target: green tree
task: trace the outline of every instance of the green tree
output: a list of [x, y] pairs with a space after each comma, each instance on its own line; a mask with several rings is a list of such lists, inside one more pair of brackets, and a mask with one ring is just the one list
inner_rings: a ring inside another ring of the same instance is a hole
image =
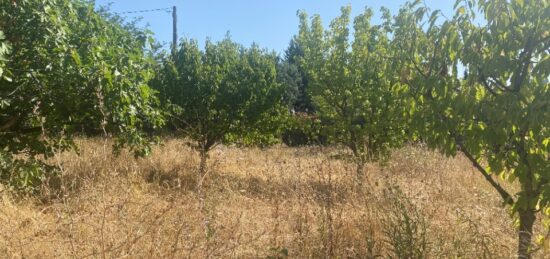
[[285, 88], [285, 100], [292, 112], [292, 116], [290, 117], [281, 137], [283, 142], [290, 146], [294, 146], [318, 143], [322, 142], [323, 137], [316, 130], [318, 122], [315, 119], [315, 112], [313, 103], [308, 88], [308, 81], [306, 73], [299, 62], [305, 56], [302, 48], [298, 42], [297, 36], [294, 36], [290, 42], [288, 47], [284, 53], [283, 59], [279, 60], [277, 70], [277, 74], [278, 82], [282, 84]]
[[[401, 73], [417, 97], [417, 117], [415, 127], [422, 138], [433, 148], [452, 156], [461, 151], [500, 195], [516, 217], [518, 229], [518, 258], [531, 258], [533, 227], [538, 211], [550, 215], [550, 164], [549, 160], [550, 140], [549, 78], [550, 70], [550, 2], [543, 0], [456, 1], [456, 14], [450, 19], [439, 21], [439, 11], [430, 12], [426, 7], [418, 6], [419, 2], [405, 5], [395, 20], [395, 41], [403, 56]], [[519, 191], [513, 194], [498, 182], [497, 177], [519, 185]], [[482, 17], [482, 25], [478, 25], [473, 21], [478, 14]]]
[[314, 113], [314, 106], [308, 91], [308, 80], [305, 72], [299, 64], [300, 59], [302, 59], [304, 54], [296, 36], [293, 37], [284, 53], [284, 57], [279, 64], [277, 71], [278, 76], [280, 82], [287, 87], [288, 94], [286, 95], [291, 107], [296, 112]]
[[170, 123], [184, 136], [194, 141], [194, 147], [200, 152], [199, 187], [207, 171], [207, 159], [209, 151], [221, 143], [255, 144], [253, 143], [268, 144], [276, 141], [281, 115], [286, 114], [287, 110], [283, 102], [283, 88], [276, 80], [276, 55], [267, 52], [254, 45], [250, 48], [245, 48], [233, 42], [227, 36], [224, 40], [214, 43], [207, 41], [204, 52], [200, 50], [196, 41], [192, 40], [184, 40], [176, 54], [172, 59], [166, 61], [164, 71], [159, 82], [159, 88], [163, 102], [169, 107], [171, 114]]
[[130, 146], [136, 151], [136, 155], [145, 155], [148, 151], [149, 138], [139, 131], [146, 126], [155, 126], [163, 122], [155, 108], [157, 102], [153, 92], [146, 84], [153, 75], [149, 68], [150, 60], [143, 54], [149, 35], [131, 24], [123, 25], [120, 19], [105, 12], [96, 12], [92, 3], [74, 0], [24, 0], [20, 1], [0, 1], [0, 8], [0, 54], [0, 173], [2, 181], [7, 182], [16, 187], [31, 187], [42, 179], [44, 170], [50, 169], [40, 157], [48, 158], [56, 152], [75, 147], [71, 140], [74, 134], [83, 131], [117, 135], [116, 148]]
[[[304, 57], [300, 62], [308, 77], [308, 85], [316, 110], [331, 141], [345, 145], [353, 152], [357, 166], [357, 175], [362, 178], [365, 163], [370, 160], [387, 159], [391, 148], [401, 145], [406, 138], [406, 128], [409, 108], [406, 93], [407, 88], [400, 83], [399, 78], [393, 71], [396, 67], [391, 57], [392, 48], [387, 26], [381, 25], [372, 26], [370, 22], [373, 12], [369, 9], [365, 9], [364, 13], [354, 19], [354, 41], [349, 40], [350, 7], [343, 7], [341, 16], [331, 22], [329, 31], [324, 31], [319, 15], [313, 17], [310, 25], [307, 15], [303, 12], [299, 13], [300, 25], [298, 40], [304, 51]], [[388, 13], [384, 10], [384, 18], [387, 22], [390, 18]]]
[[303, 88], [303, 79], [298, 66], [289, 62], [285, 60], [278, 60], [277, 65], [277, 82], [285, 87], [284, 101], [289, 109], [295, 111], [299, 104], [302, 97], [301, 92]]

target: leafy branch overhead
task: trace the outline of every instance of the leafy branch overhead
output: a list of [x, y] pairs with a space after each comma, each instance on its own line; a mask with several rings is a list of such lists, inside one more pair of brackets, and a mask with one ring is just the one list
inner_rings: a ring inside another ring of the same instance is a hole
[[[415, 93], [417, 110], [414, 125], [422, 139], [432, 147], [450, 155], [462, 152], [501, 196], [505, 204], [511, 205], [512, 214], [517, 215], [518, 235], [518, 258], [529, 258], [534, 224], [538, 211], [550, 215], [550, 172], [549, 153], [550, 125], [549, 92], [550, 3], [546, 1], [456, 1], [456, 15], [450, 19], [439, 21], [439, 11], [432, 12], [417, 3], [405, 5], [395, 20], [394, 40], [398, 45], [399, 53], [411, 92]], [[520, 192], [514, 193], [505, 189], [498, 181], [499, 176], [506, 181], [520, 184]], [[474, 19], [480, 15], [484, 22], [478, 26]]]

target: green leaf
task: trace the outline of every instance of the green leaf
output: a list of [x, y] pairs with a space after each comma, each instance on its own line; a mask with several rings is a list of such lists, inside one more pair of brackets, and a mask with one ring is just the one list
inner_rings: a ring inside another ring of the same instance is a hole
[[80, 56], [76, 50], [75, 49], [71, 49], [71, 56], [74, 62], [79, 66], [83, 65], [82, 64], [82, 60], [81, 62]]

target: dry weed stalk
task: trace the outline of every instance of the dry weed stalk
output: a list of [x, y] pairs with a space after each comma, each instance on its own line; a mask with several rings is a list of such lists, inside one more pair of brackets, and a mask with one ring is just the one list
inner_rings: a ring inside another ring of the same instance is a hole
[[[338, 156], [343, 151], [333, 147], [315, 147], [289, 148], [280, 146], [267, 149], [226, 147], [222, 145], [211, 154], [208, 179], [202, 186], [205, 195], [202, 204], [198, 196], [196, 166], [200, 160], [197, 154], [178, 140], [166, 139], [163, 145], [155, 148], [152, 157], [137, 161], [124, 151], [118, 158], [111, 155], [109, 142], [102, 139], [79, 139], [81, 157], [70, 153], [57, 154], [54, 158], [61, 169], [59, 177], [43, 187], [42, 197], [16, 197], [5, 191], [0, 194], [3, 202], [0, 215], [0, 257], [53, 258], [118, 258], [122, 257], [157, 258], [385, 258], [393, 254], [386, 241], [384, 220], [392, 213], [386, 209], [392, 200], [384, 196], [384, 191], [391, 183], [403, 190], [403, 201], [414, 203], [426, 222], [426, 256], [435, 258], [460, 256], [494, 258], [511, 257], [514, 253], [514, 230], [499, 203], [498, 198], [484, 182], [471, 172], [471, 165], [463, 158], [447, 159], [419, 147], [409, 147], [396, 151], [383, 172], [378, 164], [367, 164], [370, 183], [360, 186], [355, 183], [355, 164]], [[536, 254], [539, 258], [549, 258], [542, 247]], [[209, 235], [205, 238], [205, 218], [208, 222]], [[456, 213], [457, 209], [468, 215], [467, 220]]]

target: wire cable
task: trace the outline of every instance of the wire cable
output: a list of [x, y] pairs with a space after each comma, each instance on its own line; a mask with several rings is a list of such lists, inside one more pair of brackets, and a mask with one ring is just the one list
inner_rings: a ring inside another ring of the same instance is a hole
[[120, 12], [115, 13], [117, 14], [128, 14], [141, 13], [154, 12], [161, 11], [165, 11], [169, 13], [172, 9], [172, 7], [168, 7], [170, 8], [160, 8], [154, 9], [142, 10], [134, 11]]

